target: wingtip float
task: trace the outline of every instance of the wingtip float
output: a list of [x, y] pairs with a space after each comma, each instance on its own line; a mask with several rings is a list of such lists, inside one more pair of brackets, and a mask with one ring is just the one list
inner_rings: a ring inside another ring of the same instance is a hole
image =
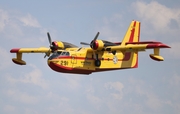
[[147, 50], [148, 49], [153, 49], [154, 53], [149, 55], [151, 59], [155, 60], [156, 61], [163, 61], [164, 59], [160, 54], [160, 49], [163, 48], [170, 48], [169, 46], [160, 42], [150, 41], [139, 41], [140, 39], [140, 22], [136, 21], [132, 21], [122, 41], [123, 42], [113, 42], [102, 40], [97, 39], [100, 33], [98, 32], [94, 38], [90, 43], [81, 42], [82, 45], [87, 45], [90, 47], [78, 47], [72, 44], [67, 42], [57, 41], [52, 41], [49, 33], [47, 33], [48, 39], [50, 44], [49, 48], [45, 47], [35, 48], [14, 48], [9, 51], [12, 53], [16, 53], [16, 58], [11, 59], [13, 62], [19, 65], [26, 65], [26, 63], [22, 58], [22, 54], [25, 53], [45, 53], [44, 57], [48, 56], [49, 57], [47, 61], [48, 64], [51, 69], [55, 71], [64, 73], [83, 74], [90, 74], [94, 72], [99, 72], [106, 71], [123, 69], [136, 68], [138, 67], [138, 52]]

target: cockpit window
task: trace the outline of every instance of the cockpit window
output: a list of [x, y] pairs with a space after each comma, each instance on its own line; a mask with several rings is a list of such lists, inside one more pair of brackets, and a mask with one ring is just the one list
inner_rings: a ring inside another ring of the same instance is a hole
[[66, 52], [63, 52], [62, 51], [61, 56], [65, 56], [66, 54]]
[[64, 52], [60, 51], [56, 52], [55, 52], [49, 57], [49, 61], [50, 60], [54, 58], [56, 58], [60, 56], [70, 56], [70, 53], [65, 51]]
[[61, 56], [62, 51], [57, 51], [59, 52], [55, 52], [49, 57], [49, 61], [50, 60], [59, 56], [60, 54]]
[[66, 56], [69, 56], [70, 55], [69, 52], [66, 52]]

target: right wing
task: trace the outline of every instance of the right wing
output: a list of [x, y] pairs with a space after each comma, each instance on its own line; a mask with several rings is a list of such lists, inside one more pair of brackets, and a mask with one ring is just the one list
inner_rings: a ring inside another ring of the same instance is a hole
[[22, 65], [26, 65], [26, 62], [22, 60], [22, 54], [25, 53], [45, 53], [48, 57], [51, 53], [51, 49], [49, 48], [43, 47], [39, 47], [41, 48], [14, 48], [9, 51], [12, 53], [16, 53], [16, 58], [13, 58], [12, 61], [17, 64]]
[[51, 53], [51, 49], [49, 48], [43, 47], [39, 47], [41, 48], [14, 48], [9, 51], [12, 53], [46, 53], [50, 51]]

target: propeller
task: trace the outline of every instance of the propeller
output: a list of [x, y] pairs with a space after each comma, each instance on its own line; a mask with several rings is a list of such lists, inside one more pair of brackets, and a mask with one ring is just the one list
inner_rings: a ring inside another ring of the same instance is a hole
[[95, 42], [97, 39], [100, 33], [98, 31], [96, 35], [94, 38], [91, 42], [90, 44], [85, 42], [80, 42], [80, 44], [84, 45], [88, 45], [92, 48], [94, 48], [96, 44], [95, 43]]
[[50, 48], [48, 52], [44, 54], [46, 55], [43, 57], [46, 58], [46, 56], [49, 56], [51, 51], [53, 52], [55, 48], [56, 49], [57, 46], [53, 43], [55, 42], [52, 42], [51, 37], [49, 32], [47, 32], [48, 39], [50, 46], [49, 45]]
[[[85, 42], [80, 42], [80, 44], [85, 45], [89, 45], [93, 50], [95, 46], [96, 48], [96, 41], [100, 33], [98, 31], [96, 35], [94, 38], [91, 42], [90, 44]], [[98, 54], [94, 53], [96, 52], [94, 50], [93, 53], [96, 61], [97, 59], [98, 61]]]

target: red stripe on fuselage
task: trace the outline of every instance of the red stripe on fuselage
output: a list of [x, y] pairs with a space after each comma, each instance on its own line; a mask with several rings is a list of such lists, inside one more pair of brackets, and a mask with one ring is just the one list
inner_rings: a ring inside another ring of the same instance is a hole
[[49, 65], [51, 69], [58, 72], [67, 73], [80, 74], [90, 74], [94, 71], [89, 70], [79, 69], [74, 69], [76, 68], [62, 66], [52, 62], [50, 62]]
[[63, 73], [67, 73], [78, 74], [90, 74], [94, 72], [98, 72], [107, 71], [113, 70], [128, 69], [133, 67], [121, 68], [104, 68], [106, 69], [97, 68], [94, 70], [92, 70], [78, 69], [70, 67], [65, 67], [55, 63], [51, 62], [50, 61], [49, 66], [50, 68], [55, 71]]
[[[129, 60], [131, 56], [131, 52], [126, 52], [125, 55], [126, 56], [122, 59], [118, 59], [118, 61], [128, 61]], [[73, 59], [82, 60], [96, 60], [94, 58], [80, 57], [76, 57], [78, 56], [74, 57], [73, 58]], [[72, 59], [72, 56], [61, 56], [59, 57], [53, 59]], [[111, 61], [114, 59], [104, 58], [99, 59], [102, 60]]]

